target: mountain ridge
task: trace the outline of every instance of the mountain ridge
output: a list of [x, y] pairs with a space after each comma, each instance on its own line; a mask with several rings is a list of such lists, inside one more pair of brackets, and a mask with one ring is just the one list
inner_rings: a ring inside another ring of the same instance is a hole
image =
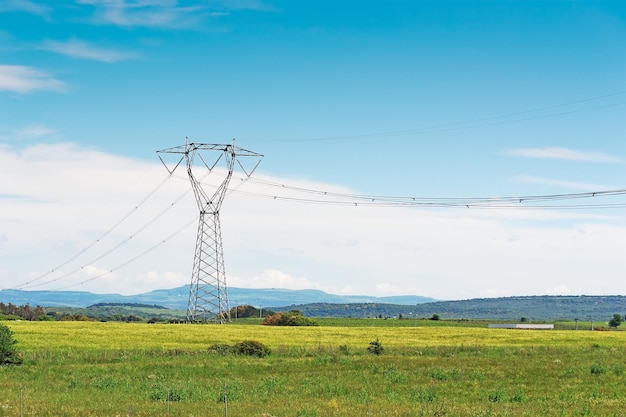
[[[186, 310], [188, 301], [189, 285], [167, 289], [159, 289], [135, 295], [105, 294], [98, 294], [85, 291], [30, 291], [6, 289], [0, 291], [0, 302], [22, 305], [27, 304], [48, 307], [67, 307], [84, 308], [94, 304], [103, 303], [120, 303], [153, 304], [177, 310]], [[314, 289], [296, 290], [273, 288], [256, 289], [229, 287], [229, 305], [235, 305], [248, 304], [253, 306], [280, 307], [296, 304], [327, 303], [341, 304], [354, 303], [373, 303], [406, 304], [410, 305], [438, 301], [433, 298], [409, 295], [380, 297], [360, 295], [337, 295]]]
[[[310, 317], [381, 317], [427, 318], [437, 315], [445, 319], [474, 319], [519, 320], [523, 317], [528, 320], [607, 320], [617, 313], [626, 313], [626, 296], [617, 295], [597, 296], [520, 296], [444, 301], [418, 296], [391, 296], [385, 297], [363, 296], [340, 296], [313, 289], [305, 290], [293, 290], [277, 288], [255, 289], [230, 287], [229, 292], [229, 306], [247, 304], [264, 310], [283, 311], [296, 309]], [[136, 295], [98, 294], [81, 291], [42, 291], [0, 290], [0, 302], [54, 308], [68, 307], [73, 308], [83, 308], [102, 303], [116, 303], [154, 305], [176, 310], [187, 310], [189, 285], [168, 289], [160, 289]]]

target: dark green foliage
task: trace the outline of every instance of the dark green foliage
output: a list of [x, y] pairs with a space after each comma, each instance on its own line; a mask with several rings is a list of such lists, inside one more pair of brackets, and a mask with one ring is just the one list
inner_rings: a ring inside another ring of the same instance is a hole
[[20, 355], [19, 355], [15, 346], [17, 342], [14, 338], [12, 332], [7, 326], [0, 324], [0, 365], [18, 365], [22, 364], [22, 359]]
[[130, 303], [97, 303], [88, 307], [88, 308], [95, 307], [105, 307], [109, 306], [120, 307], [135, 307], [144, 308], [163, 309], [167, 309], [167, 308], [159, 305], [153, 304]]
[[38, 320], [41, 316], [46, 315], [44, 309], [40, 306], [33, 308], [28, 304], [20, 306], [15, 305], [11, 303], [5, 304], [0, 301], [0, 315], [4, 315], [7, 317], [4, 319], [14, 319], [16, 316], [18, 319], [29, 320], [31, 321]]
[[431, 320], [440, 320], [440, 318], [439, 314], [433, 314], [431, 318]]
[[367, 347], [368, 352], [377, 355], [381, 355], [384, 351], [384, 349], [381, 342], [377, 339], [370, 342], [368, 348]]
[[488, 396], [488, 400], [491, 402], [502, 402], [507, 400], [507, 395], [505, 390], [501, 387], [497, 387], [495, 391], [490, 393]]
[[262, 343], [258, 341], [252, 340], [247, 340], [238, 343], [233, 346], [233, 352], [240, 355], [250, 356], [265, 357], [271, 354], [271, 349]]
[[619, 314], [614, 314], [613, 316], [608, 323], [610, 328], [615, 328], [619, 327], [623, 320], [622, 316]]
[[415, 402], [425, 403], [432, 403], [438, 400], [438, 396], [437, 392], [433, 386], [429, 387], [421, 387], [411, 393], [409, 399]]
[[314, 321], [304, 316], [300, 311], [296, 310], [292, 310], [284, 313], [276, 313], [270, 316], [267, 316], [262, 323], [262, 325], [285, 326], [317, 326], [318, 324]]
[[177, 402], [184, 401], [185, 397], [184, 393], [179, 390], [172, 388], [167, 389], [159, 385], [153, 385], [150, 395], [150, 399], [153, 401], [170, 402]]
[[81, 314], [72, 314], [74, 315], [69, 315], [61, 317], [59, 321], [94, 321], [95, 319], [89, 317]]
[[218, 355], [229, 355], [233, 354], [237, 355], [261, 357], [265, 357], [271, 355], [271, 349], [261, 342], [254, 340], [245, 340], [234, 345], [224, 344], [214, 344], [208, 347], [208, 353]]
[[245, 304], [243, 305], [239, 305], [230, 309], [230, 313], [231, 319], [254, 318], [260, 318], [262, 314], [268, 316], [275, 314], [275, 312], [270, 310], [264, 309], [262, 311], [250, 305]]
[[209, 345], [208, 351], [209, 353], [221, 355], [225, 355], [232, 354], [233, 352], [233, 346], [226, 344], [214, 344], [210, 346]]
[[607, 371], [607, 367], [603, 365], [599, 364], [593, 364], [591, 367], [591, 374], [594, 375], [602, 375], [606, 373]]
[[[563, 320], [572, 320], [577, 317], [611, 317], [615, 311], [626, 311], [626, 296], [517, 296], [507, 297], [433, 302], [407, 305], [366, 302], [362, 303], [339, 304], [323, 303], [300, 304], [283, 308], [274, 308], [279, 312], [288, 309], [296, 308], [308, 317], [329, 317], [380, 318], [396, 316], [401, 312], [405, 319], [408, 315], [414, 318], [430, 318], [435, 313], [446, 318], [456, 318], [502, 320], [518, 320], [524, 316], [528, 321]], [[527, 315], [532, 311], [532, 316]]]

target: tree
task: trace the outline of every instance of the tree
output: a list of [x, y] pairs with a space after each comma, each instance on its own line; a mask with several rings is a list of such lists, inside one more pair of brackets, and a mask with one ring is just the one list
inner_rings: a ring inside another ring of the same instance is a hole
[[381, 342], [377, 339], [370, 342], [368, 347], [367, 350], [368, 352], [376, 355], [380, 355], [383, 353], [384, 349]]
[[619, 327], [623, 320], [622, 316], [619, 314], [614, 314], [613, 318], [609, 320], [608, 325], [609, 323], [609, 327], [614, 328], [615, 328]]
[[20, 365], [22, 362], [22, 358], [18, 353], [15, 346], [17, 342], [14, 338], [11, 330], [7, 326], [0, 324], [0, 365]]
[[262, 325], [283, 326], [317, 326], [317, 323], [310, 319], [304, 316], [300, 311], [296, 310], [292, 310], [284, 313], [275, 313], [271, 316], [267, 316], [262, 323]]

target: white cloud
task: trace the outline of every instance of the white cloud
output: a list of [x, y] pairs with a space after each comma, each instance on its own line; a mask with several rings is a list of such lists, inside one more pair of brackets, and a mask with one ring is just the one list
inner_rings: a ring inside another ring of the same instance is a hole
[[572, 295], [574, 294], [571, 290], [567, 285], [562, 284], [549, 289], [545, 290], [545, 295]]
[[599, 191], [615, 189], [616, 187], [600, 184], [588, 183], [569, 181], [558, 180], [532, 176], [520, 176], [516, 178], [520, 182], [534, 184], [539, 184], [571, 189], [577, 190], [588, 191], [592, 192], [595, 191]]
[[321, 242], [322, 246], [331, 247], [350, 247], [357, 246], [359, 242], [353, 239], [336, 239], [334, 240], [324, 240]]
[[241, 277], [233, 276], [229, 278], [229, 285], [234, 287], [257, 288], [272, 288], [297, 289], [320, 289], [319, 285], [312, 282], [308, 279], [304, 277], [294, 277], [288, 274], [278, 270], [269, 269], [262, 272], [261, 274], [250, 277]]
[[57, 133], [58, 132], [54, 129], [39, 125], [40, 126], [33, 126], [22, 129], [19, 133], [20, 137], [36, 138]]
[[499, 288], [487, 288], [489, 289], [481, 290], [479, 293], [480, 298], [488, 298], [507, 297], [512, 295], [512, 294], [511, 290]]
[[12, 130], [8, 130], [4, 132], [0, 129], [0, 140], [2, 141], [9, 142], [31, 140], [37, 139], [48, 136], [53, 136], [59, 133], [57, 130], [46, 126], [40, 125], [31, 125], [18, 129]]
[[21, 140], [26, 139], [34, 139], [39, 138], [43, 136], [47, 136], [55, 134], [59, 132], [55, 129], [40, 125], [35, 125], [27, 127], [20, 129], [17, 133], [17, 139]]
[[200, 21], [206, 11], [205, 7], [201, 6], [179, 6], [178, 1], [174, 0], [139, 0], [135, 1], [117, 0], [78, 0], [82, 4], [88, 4], [94, 6], [96, 10], [92, 20], [98, 24], [111, 24], [119, 26], [167, 27], [180, 28], [194, 26]]
[[260, 12], [273, 12], [277, 9], [259, 0], [237, 0], [215, 1], [210, 3], [204, 2], [189, 3], [176, 0], [78, 0], [79, 4], [93, 5], [95, 11], [90, 20], [94, 23], [129, 27], [134, 26], [182, 29], [199, 28], [206, 30], [206, 20], [212, 18], [217, 18], [230, 15], [231, 11], [238, 10], [250, 10]]
[[402, 294], [407, 294], [397, 285], [395, 285], [388, 282], [382, 282], [384, 283], [380, 283], [375, 286], [376, 292], [378, 295], [383, 296], [395, 295]]
[[109, 63], [112, 63], [133, 58], [135, 55], [131, 53], [112, 49], [100, 48], [82, 41], [76, 39], [72, 39], [64, 42], [49, 40], [45, 40], [41, 45], [41, 49], [69, 56], [73, 58], [92, 60]]
[[[622, 272], [626, 267], [625, 250], [626, 220], [620, 215], [607, 216], [594, 212], [505, 210], [425, 210], [404, 208], [337, 206], [329, 204], [299, 204], [257, 196], [296, 192], [254, 181], [238, 184], [235, 178], [220, 213], [227, 281], [229, 287], [319, 289], [334, 293], [376, 295], [417, 294], [443, 299], [546, 294], [546, 288], [577, 294], [625, 293]], [[153, 163], [124, 158], [69, 144], [17, 146], [0, 145], [0, 194], [3, 198], [0, 222], [2, 237], [0, 288], [12, 287], [54, 269], [55, 273], [38, 281], [39, 285], [62, 274], [73, 273], [35, 289], [57, 289], [67, 286], [75, 290], [127, 294], [186, 285], [191, 269], [196, 238], [197, 206], [183, 170], [165, 182], [167, 174], [157, 157]], [[301, 188], [351, 193], [344, 187], [269, 176], [257, 171], [255, 178], [275, 184], [291, 184]], [[207, 187], [215, 186], [215, 177], [206, 179]], [[567, 288], [560, 287], [567, 278]]]
[[50, 8], [42, 4], [27, 0], [3, 0], [0, 4], [0, 13], [5, 12], [10, 12], [21, 11], [25, 12], [39, 15], [43, 16], [47, 16], [50, 12]]
[[533, 158], [557, 159], [587, 162], [596, 162], [619, 163], [623, 162], [622, 159], [610, 156], [600, 152], [582, 151], [574, 150], [565, 148], [551, 147], [547, 147], [543, 148], [523, 148], [508, 150], [502, 153], [506, 155]]
[[56, 91], [61, 92], [66, 90], [66, 85], [52, 76], [42, 71], [31, 67], [15, 65], [0, 65], [0, 91], [9, 91], [24, 94], [42, 90], [47, 91]]

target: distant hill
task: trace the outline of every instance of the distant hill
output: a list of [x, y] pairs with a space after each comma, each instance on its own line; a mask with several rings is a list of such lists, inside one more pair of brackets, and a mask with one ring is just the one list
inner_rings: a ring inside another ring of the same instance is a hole
[[381, 315], [385, 317], [397, 317], [400, 313], [405, 318], [430, 318], [436, 313], [443, 319], [482, 319], [505, 320], [519, 320], [523, 317], [531, 321], [552, 320], [573, 320], [578, 319], [582, 322], [591, 320], [600, 321], [609, 320], [615, 313], [626, 314], [626, 296], [525, 296], [521, 297], [489, 298], [452, 301], [439, 301], [412, 305], [373, 303], [341, 304], [316, 303], [272, 308], [277, 311], [283, 311], [291, 309], [297, 309], [307, 316], [324, 317], [377, 317]]
[[[93, 304], [111, 303], [157, 305], [176, 310], [186, 310], [189, 293], [189, 286], [185, 285], [177, 288], [157, 290], [141, 294], [126, 296], [118, 294], [97, 294], [89, 292], [75, 291], [40, 291], [0, 290], [0, 302], [11, 303], [18, 305], [29, 304], [33, 306], [38, 305], [46, 307], [65, 307], [84, 308]], [[231, 286], [228, 290], [230, 306], [247, 304], [257, 307], [281, 307], [296, 304], [325, 303], [373, 303], [416, 304], [435, 301], [431, 298], [416, 296], [377, 297], [367, 296], [345, 296], [329, 294], [318, 290], [258, 289], [235, 288]]]
[[[311, 317], [391, 317], [401, 315], [406, 318], [428, 318], [437, 313], [442, 319], [485, 319], [518, 320], [522, 317], [532, 320], [556, 320], [561, 319], [587, 321], [593, 319], [598, 321], [610, 319], [615, 313], [626, 314], [626, 296], [532, 296], [476, 299], [453, 301], [438, 301], [427, 297], [411, 296], [384, 297], [335, 295], [316, 290], [260, 289], [229, 288], [229, 306], [246, 304], [276, 311], [296, 309]], [[115, 303], [165, 307], [174, 310], [186, 311], [189, 291], [189, 285], [175, 288], [157, 290], [142, 294], [127, 296], [116, 294], [98, 294], [76, 291], [36, 291], [0, 290], [0, 302], [19, 305], [28, 304], [32, 306], [85, 308], [97, 304], [104, 304], [111, 308]]]

